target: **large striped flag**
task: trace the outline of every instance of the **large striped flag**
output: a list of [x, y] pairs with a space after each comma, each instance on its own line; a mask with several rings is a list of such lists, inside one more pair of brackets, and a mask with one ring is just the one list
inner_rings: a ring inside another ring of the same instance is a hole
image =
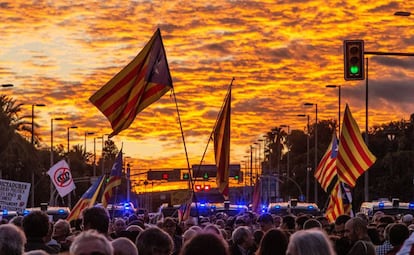
[[109, 137], [116, 135], [121, 131], [128, 128], [135, 118], [138, 113], [157, 100], [172, 88], [172, 81], [161, 36], [160, 30], [158, 28], [151, 39], [137, 56], [124, 68], [99, 90], [93, 95], [89, 99], [107, 118], [110, 122], [113, 130]]
[[373, 165], [376, 159], [374, 155], [369, 150], [367, 146], [364, 142], [358, 126], [351, 113], [348, 105], [346, 105], [342, 127], [337, 158], [337, 169], [340, 180], [353, 188], [356, 184], [356, 180], [372, 165]]
[[328, 192], [329, 191], [328, 187], [335, 181], [337, 173], [336, 161], [337, 157], [338, 149], [338, 142], [335, 131], [332, 136], [331, 142], [327, 150], [323, 156], [314, 174], [315, 177], [321, 185], [324, 190]]
[[113, 189], [121, 184], [122, 168], [122, 162], [123, 164], [122, 155], [122, 149], [121, 149], [118, 154], [112, 167], [109, 178], [106, 184], [104, 191], [102, 195], [102, 205], [105, 209], [106, 208], [111, 197], [113, 193]]
[[104, 179], [101, 175], [93, 184], [82, 196], [80, 199], [72, 209], [70, 213], [67, 218], [67, 221], [75, 220], [78, 219], [82, 212], [85, 208], [88, 208], [93, 206], [96, 200], [102, 185]]
[[218, 189], [226, 200], [228, 199], [229, 191], [229, 172], [230, 150], [230, 127], [231, 105], [231, 84], [223, 107], [219, 115], [218, 120], [214, 129], [213, 134], [215, 157], [217, 169], [217, 174], [216, 181]]

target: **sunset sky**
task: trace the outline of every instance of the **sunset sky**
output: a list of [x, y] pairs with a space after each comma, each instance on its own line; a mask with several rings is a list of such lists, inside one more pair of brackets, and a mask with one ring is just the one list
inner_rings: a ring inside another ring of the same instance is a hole
[[[67, 127], [75, 125], [79, 127], [70, 131], [70, 143], [83, 145], [85, 132], [96, 133], [87, 137], [87, 151], [93, 152], [93, 139], [111, 132], [110, 122], [87, 100], [138, 54], [156, 30], [160, 28], [170, 69], [186, 142], [190, 165], [199, 164], [230, 82], [233, 76], [231, 135], [231, 163], [241, 163], [250, 146], [274, 127], [288, 124], [291, 129], [305, 129], [306, 118], [298, 118], [296, 114], [309, 114], [311, 125], [315, 120], [315, 108], [302, 106], [304, 102], [318, 103], [318, 120], [338, 119], [338, 89], [324, 87], [329, 84], [341, 85], [342, 113], [348, 104], [362, 131], [365, 131], [365, 81], [344, 81], [342, 40], [351, 39], [365, 39], [365, 51], [398, 52], [414, 52], [414, 16], [404, 17], [392, 15], [397, 11], [414, 11], [414, 2], [405, 0], [397, 1], [372, 0], [358, 1], [275, 0], [257, 1], [230, 0], [226, 1], [155, 1], [147, 0], [125, 1], [118, 0], [94, 1], [37, 1], [3, 0], [0, 4], [0, 84], [13, 83], [13, 88], [1, 88], [1, 92], [25, 104], [23, 114], [31, 115], [31, 104], [42, 103], [48, 107], [35, 107], [37, 131], [45, 148], [50, 146], [51, 117], [61, 117], [65, 120], [54, 122], [54, 143], [67, 146]], [[129, 129], [123, 131], [113, 139], [119, 148], [123, 144], [125, 155], [130, 157], [133, 172], [163, 168], [183, 168], [187, 166], [176, 107], [171, 93], [167, 92], [163, 97], [139, 114]], [[366, 55], [369, 59], [369, 126], [409, 118], [414, 111], [414, 57], [403, 57]], [[213, 144], [211, 142], [204, 163], [214, 164]], [[100, 137], [96, 145], [100, 155]]]

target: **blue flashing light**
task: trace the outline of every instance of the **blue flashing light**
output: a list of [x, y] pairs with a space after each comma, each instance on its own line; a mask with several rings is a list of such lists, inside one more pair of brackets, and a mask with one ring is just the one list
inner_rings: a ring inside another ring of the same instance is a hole
[[314, 208], [314, 206], [312, 205], [308, 205], [307, 209], [309, 210], [313, 210]]
[[414, 209], [414, 202], [410, 202], [409, 205], [409, 209]]
[[60, 214], [64, 214], [65, 213], [64, 209], [58, 209], [57, 213]]
[[237, 208], [243, 208], [243, 205], [237, 205]]
[[379, 202], [378, 206], [380, 207], [378, 208], [384, 208], [384, 202]]
[[279, 210], [281, 209], [281, 206], [280, 205], [276, 205], [274, 208], [274, 209]]
[[205, 207], [207, 205], [204, 203], [200, 203], [200, 207]]
[[265, 208], [262, 208], [261, 212], [263, 213], [267, 213], [266, 212]]
[[130, 204], [128, 203], [124, 203], [124, 205], [125, 209], [129, 209], [130, 208]]
[[7, 209], [3, 209], [3, 216], [8, 215], [8, 210]]
[[30, 211], [25, 209], [23, 212], [23, 214], [24, 216], [30, 213]]

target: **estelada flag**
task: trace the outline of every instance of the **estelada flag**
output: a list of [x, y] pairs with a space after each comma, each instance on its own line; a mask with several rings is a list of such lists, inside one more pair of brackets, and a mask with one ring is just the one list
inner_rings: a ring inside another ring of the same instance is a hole
[[352, 188], [354, 187], [359, 176], [361, 176], [369, 167], [375, 163], [376, 157], [372, 154], [363, 140], [358, 126], [350, 111], [348, 105], [346, 105], [340, 138], [337, 159], [337, 169], [338, 175], [341, 181], [347, 184]]
[[76, 187], [73, 180], [69, 166], [65, 160], [61, 160], [54, 165], [48, 170], [47, 174], [50, 176], [51, 180], [55, 187], [61, 197], [63, 197], [70, 193], [70, 192], [76, 188]]
[[93, 206], [96, 200], [102, 185], [104, 179], [101, 175], [93, 184], [82, 196], [80, 199], [72, 209], [70, 214], [69, 215], [66, 220], [69, 221], [73, 220], [78, 219], [82, 212], [85, 208], [88, 208]]
[[172, 81], [161, 36], [160, 30], [158, 28], [151, 39], [137, 56], [124, 68], [99, 90], [93, 95], [89, 99], [107, 118], [110, 122], [113, 130], [109, 137], [116, 135], [123, 130], [129, 127], [138, 113], [157, 100], [173, 87]]
[[102, 195], [102, 205], [105, 209], [106, 208], [111, 197], [113, 192], [113, 189], [117, 186], [121, 184], [122, 168], [122, 162], [123, 164], [122, 155], [122, 149], [121, 149], [118, 154], [112, 167], [109, 178], [106, 184], [104, 191]]
[[338, 147], [338, 143], [335, 132], [334, 132], [332, 136], [331, 142], [327, 150], [323, 156], [314, 174], [316, 180], [320, 183], [322, 188], [326, 191], [328, 191], [328, 187], [330, 186], [332, 182], [336, 181], [335, 178], [337, 174], [336, 159], [337, 159]]

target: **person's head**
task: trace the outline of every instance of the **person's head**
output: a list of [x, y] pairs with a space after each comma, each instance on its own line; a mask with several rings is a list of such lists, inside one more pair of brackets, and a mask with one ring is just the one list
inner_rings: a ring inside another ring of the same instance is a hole
[[146, 229], [139, 234], [136, 240], [135, 244], [138, 250], [139, 255], [169, 255], [173, 250], [173, 241], [171, 237], [168, 233], [161, 229], [157, 227], [152, 227]]
[[295, 217], [291, 215], [285, 215], [283, 218], [282, 224], [282, 228], [284, 229], [291, 230], [295, 229]]
[[335, 221], [333, 233], [334, 234], [339, 237], [343, 237], [345, 232], [345, 223], [352, 218], [348, 215], [344, 214], [338, 216]]
[[368, 237], [367, 230], [367, 223], [362, 219], [358, 217], [355, 217], [350, 219], [345, 223], [345, 231], [344, 236], [350, 240], [352, 244], [353, 243], [364, 238]]
[[331, 255], [335, 254], [332, 242], [323, 231], [315, 229], [311, 229], [307, 230], [301, 230], [294, 233], [290, 236], [289, 243], [287, 249], [287, 255]]
[[195, 230], [190, 228], [188, 229], [184, 232], [182, 236], [183, 238], [183, 243], [185, 243], [195, 236], [196, 236], [198, 232]]
[[195, 225], [197, 225], [197, 218], [190, 216], [184, 221], [184, 231]]
[[19, 255], [23, 254], [24, 250], [24, 246], [26, 242], [26, 238], [22, 230], [18, 227], [13, 224], [3, 224], [1, 225], [0, 226], [0, 254], [15, 255]]
[[114, 221], [113, 225], [113, 229], [116, 234], [120, 234], [123, 231], [125, 231], [127, 226], [125, 220], [122, 218], [116, 218]]
[[264, 232], [266, 232], [271, 229], [274, 228], [274, 220], [271, 214], [267, 213], [262, 213], [264, 214], [260, 215], [257, 221], [259, 223], [260, 227], [260, 229]]
[[41, 238], [45, 237], [48, 233], [49, 229], [49, 218], [47, 214], [43, 211], [38, 210], [40, 211], [32, 211], [24, 217], [23, 222], [23, 229], [25, 234], [27, 238]]
[[407, 214], [403, 216], [401, 220], [402, 222], [403, 223], [407, 226], [411, 225], [413, 222], [413, 215], [409, 214]]
[[219, 255], [229, 255], [228, 245], [226, 241], [220, 236], [213, 233], [208, 233], [204, 232], [199, 234], [195, 236], [185, 243], [181, 250], [180, 255], [208, 255], [212, 254]]
[[239, 226], [233, 231], [232, 236], [232, 240], [234, 244], [241, 246], [246, 249], [251, 248], [254, 244], [254, 238], [252, 233], [249, 227], [245, 226]]
[[322, 225], [318, 220], [311, 218], [312, 219], [308, 219], [303, 225], [303, 229], [310, 229], [315, 228], [322, 229]]
[[14, 217], [8, 222], [11, 223], [21, 228], [22, 228], [22, 224], [24, 216], [20, 215]]
[[54, 225], [54, 228], [52, 238], [56, 240], [57, 241], [64, 241], [70, 234], [71, 236], [71, 230], [70, 223], [67, 221], [63, 219], [59, 219]]
[[113, 255], [113, 248], [110, 242], [105, 235], [100, 233], [95, 230], [91, 229], [92, 230], [87, 230], [82, 232], [74, 238], [69, 250], [71, 255], [81, 255], [97, 253], [104, 255]]
[[265, 233], [261, 241], [257, 252], [256, 255], [282, 255], [286, 254], [287, 247], [288, 243], [288, 238], [284, 232], [278, 229], [270, 229], [269, 231]]
[[94, 229], [95, 230], [102, 234], [106, 235], [108, 234], [109, 226], [109, 215], [107, 210], [102, 207], [95, 206], [97, 207], [92, 207], [84, 209], [82, 213], [82, 219], [83, 229], [86, 230]]
[[401, 223], [396, 223], [392, 225], [389, 231], [389, 239], [391, 244], [395, 247], [397, 246], [401, 246], [404, 242], [409, 236], [409, 232], [408, 228], [405, 224]]
[[129, 239], [125, 237], [119, 237], [115, 239], [114, 239], [111, 243], [114, 250], [114, 255], [138, 255], [138, 251], [134, 243]]
[[303, 226], [306, 221], [310, 218], [308, 215], [299, 215], [301, 216], [297, 216], [295, 221], [296, 225], [296, 230], [300, 230], [303, 229]]
[[163, 230], [165, 230], [169, 235], [174, 236], [176, 234], [177, 224], [175, 220], [171, 217], [166, 217], [163, 222], [162, 226]]
[[283, 219], [281, 216], [277, 215], [271, 215], [273, 216], [274, 226], [276, 228], [280, 227], [282, 223]]

